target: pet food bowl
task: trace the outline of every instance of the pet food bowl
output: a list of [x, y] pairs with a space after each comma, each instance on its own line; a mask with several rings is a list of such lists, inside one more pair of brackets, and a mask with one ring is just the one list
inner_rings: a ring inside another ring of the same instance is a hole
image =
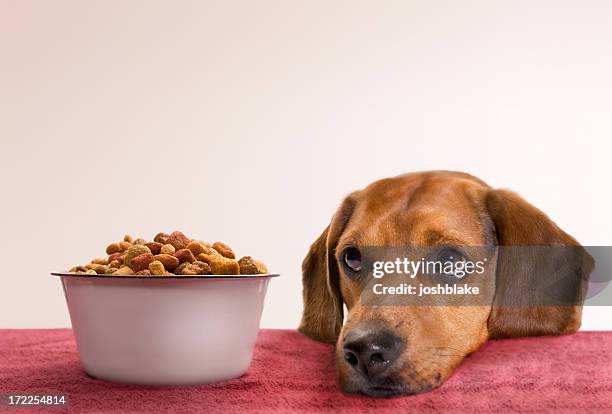
[[276, 274], [229, 276], [137, 276], [85, 275], [66, 273], [51, 273], [61, 279], [83, 369], [92, 377], [122, 383], [161, 385], [188, 385], [203, 384], [236, 378], [246, 373], [251, 362], [268, 283]]

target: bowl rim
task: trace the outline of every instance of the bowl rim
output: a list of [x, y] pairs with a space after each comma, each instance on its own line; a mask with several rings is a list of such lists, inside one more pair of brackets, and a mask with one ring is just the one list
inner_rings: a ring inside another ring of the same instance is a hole
[[234, 279], [238, 280], [271, 278], [280, 276], [280, 274], [274, 273], [247, 275], [173, 275], [169, 276], [163, 275], [127, 275], [81, 274], [66, 272], [50, 272], [51, 276], [78, 278], [91, 279], [91, 278], [102, 279], [140, 279], [145, 280], [149, 279], [160, 280], [189, 279]]

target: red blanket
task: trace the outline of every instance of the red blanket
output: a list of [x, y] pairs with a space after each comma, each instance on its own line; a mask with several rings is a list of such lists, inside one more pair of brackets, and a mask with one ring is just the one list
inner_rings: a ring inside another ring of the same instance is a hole
[[[612, 332], [583, 332], [570, 336], [491, 341], [464, 362], [451, 378], [438, 389], [421, 395], [386, 399], [341, 394], [336, 383], [332, 347], [315, 342], [294, 331], [280, 330], [261, 330], [252, 365], [247, 375], [242, 378], [214, 385], [170, 388], [118, 385], [90, 378], [81, 370], [71, 329], [54, 330], [0, 330], [0, 393], [68, 394], [70, 412], [158, 412], [208, 413], [263, 412], [345, 412], [349, 413], [397, 411], [408, 412], [568, 412], [612, 412]], [[0, 411], [19, 413], [31, 409], [8, 409], [4, 407]], [[63, 410], [53, 409], [56, 414]]]

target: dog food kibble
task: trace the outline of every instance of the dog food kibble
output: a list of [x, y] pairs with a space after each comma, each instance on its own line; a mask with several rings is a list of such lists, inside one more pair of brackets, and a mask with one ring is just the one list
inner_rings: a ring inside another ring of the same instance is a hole
[[125, 265], [131, 267], [131, 261], [133, 258], [146, 253], [151, 253], [150, 249], [147, 247], [143, 245], [132, 245], [127, 251], [126, 255], [123, 261]]
[[181, 249], [175, 252], [174, 256], [178, 259], [180, 263], [186, 262], [193, 263], [196, 259], [192, 252], [188, 249], [184, 248], [186, 249]]
[[240, 266], [236, 260], [230, 259], [220, 255], [208, 255], [202, 254], [198, 256], [199, 260], [205, 263], [209, 264], [212, 274], [222, 274], [235, 275], [240, 274]]
[[267, 270], [263, 264], [249, 256], [244, 256], [238, 261], [240, 268], [240, 274], [260, 274], [267, 273]]
[[186, 248], [191, 251], [195, 258], [198, 254], [204, 253], [207, 249], [208, 248], [199, 242], [195, 241], [191, 241], [187, 246]]
[[238, 261], [232, 248], [223, 242], [208, 243], [197, 239], [191, 239], [179, 231], [175, 231], [170, 234], [164, 233], [158, 233], [150, 243], [141, 238], [133, 239], [131, 235], [126, 234], [121, 241], [109, 244], [106, 248], [107, 257], [94, 259], [86, 265], [73, 267], [70, 272], [80, 274], [126, 276], [134, 275], [141, 276], [168, 276], [179, 275], [184, 276], [207, 275], [249, 275], [264, 274], [268, 272], [266, 266], [260, 261], [246, 255]]
[[207, 263], [199, 261], [197, 261], [191, 264], [191, 268], [196, 268], [200, 274], [211, 274], [212, 271], [210, 265]]
[[188, 264], [181, 269], [181, 275], [204, 275], [211, 274], [211, 270], [210, 266], [206, 263], [198, 261], [194, 261], [196, 262]]
[[159, 261], [155, 260], [148, 265], [148, 269], [152, 275], [165, 275], [166, 273], [164, 266], [161, 261]]
[[134, 273], [132, 269], [128, 266], [122, 266], [122, 267], [118, 269], [118, 270], [112, 273], [114, 275], [133, 275]]
[[229, 246], [224, 243], [220, 242], [215, 242], [212, 246], [212, 248], [216, 250], [218, 252], [223, 256], [230, 259], [235, 259], [235, 255], [233, 251]]
[[160, 254], [172, 255], [174, 254], [176, 250], [173, 245], [169, 244], [165, 244], [161, 247]]
[[137, 256], [132, 259], [130, 267], [131, 267], [133, 271], [138, 272], [149, 268], [149, 264], [155, 260], [153, 255], [150, 253], [144, 253]]
[[97, 264], [90, 269], [93, 270], [97, 273], [95, 274], [108, 274], [109, 272], [109, 267], [106, 265], [101, 264]]
[[190, 265], [190, 263], [188, 262], [183, 262], [176, 267], [173, 273], [176, 275], [181, 275], [186, 267]]
[[258, 259], [254, 261], [256, 261], [257, 267], [260, 272], [260, 274], [265, 274], [269, 273], [268, 269], [264, 262]]
[[164, 244], [167, 244], [167, 239], [169, 236], [168, 234], [161, 232], [162, 233], [158, 233], [154, 238], [154, 241], [157, 242]]
[[118, 253], [122, 251], [121, 248], [120, 243], [113, 243], [106, 247], [106, 253], [110, 255], [113, 254]]
[[155, 256], [155, 260], [160, 262], [164, 267], [166, 269], [169, 271], [173, 271], [179, 264], [179, 259], [174, 256], [170, 254], [163, 254], [163, 253]]
[[164, 246], [160, 243], [156, 242], [152, 242], [148, 243], [145, 243], [144, 245], [149, 248], [152, 254], [155, 255], [160, 254], [161, 252], [161, 247]]
[[183, 249], [185, 249], [187, 246], [191, 241], [190, 239], [186, 237], [183, 233], [179, 231], [174, 231], [171, 235], [167, 237], [165, 243], [173, 245], [177, 251]]
[[122, 262], [121, 256], [122, 258], [122, 253], [118, 252], [116, 253], [114, 253], [110, 254], [107, 260], [109, 264], [114, 261], [118, 261], [121, 260]]

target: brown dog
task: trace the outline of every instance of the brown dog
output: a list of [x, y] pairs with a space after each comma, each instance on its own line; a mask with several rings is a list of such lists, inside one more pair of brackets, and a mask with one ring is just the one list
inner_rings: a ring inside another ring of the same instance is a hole
[[[304, 313], [299, 330], [313, 339], [336, 344], [337, 375], [344, 391], [377, 396], [418, 393], [432, 389], [447, 379], [463, 358], [475, 351], [489, 338], [561, 334], [575, 332], [580, 326], [582, 301], [587, 278], [593, 266], [592, 261], [573, 238], [561, 230], [543, 213], [510, 191], [493, 189], [479, 179], [464, 173], [437, 171], [411, 174], [377, 181], [364, 189], [350, 194], [343, 202], [329, 225], [312, 245], [303, 263]], [[513, 295], [524, 295], [537, 276], [556, 269], [538, 259], [528, 259], [517, 269], [501, 254], [492, 254], [493, 275], [484, 282], [492, 290], [491, 303], [477, 306], [369, 306], [361, 302], [360, 250], [367, 246], [434, 246], [438, 245], [493, 246], [492, 250], [499, 251], [499, 246], [576, 246], [585, 256], [575, 273], [577, 306], [505, 306]], [[344, 305], [349, 311], [344, 322]]]

